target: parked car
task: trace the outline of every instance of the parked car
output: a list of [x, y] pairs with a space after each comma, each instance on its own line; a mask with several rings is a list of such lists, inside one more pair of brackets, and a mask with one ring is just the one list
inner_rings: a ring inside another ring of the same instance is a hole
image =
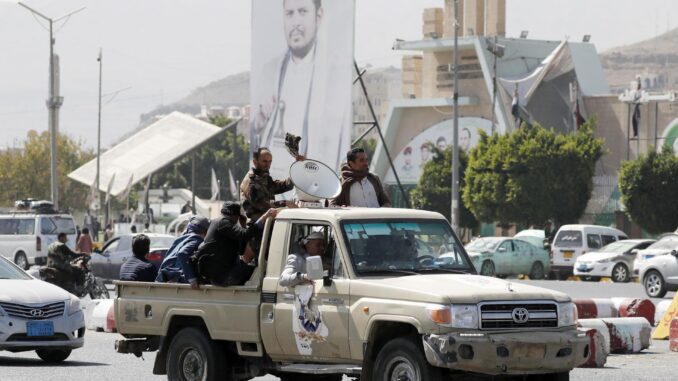
[[638, 275], [648, 296], [655, 298], [662, 298], [669, 291], [674, 291], [678, 290], [678, 252], [678, 234], [674, 233], [670, 233], [663, 236], [657, 241], [644, 250], [640, 250], [637, 255], [634, 264], [634, 273]]
[[[132, 249], [132, 240], [135, 235], [131, 234], [123, 234], [125, 235], [116, 236], [105, 243], [101, 250], [98, 250], [92, 253], [92, 258], [89, 263], [93, 274], [97, 278], [107, 281], [118, 280], [121, 266], [129, 258], [133, 256]], [[164, 258], [166, 252], [172, 244], [176, 237], [165, 234], [145, 233], [150, 239], [150, 251], [148, 257], [149, 261], [158, 267]]]
[[16, 264], [23, 269], [27, 269], [32, 265], [46, 265], [47, 253], [47, 247], [53, 242], [57, 240], [58, 233], [65, 232], [68, 236], [67, 244], [71, 249], [75, 249], [76, 231], [73, 217], [67, 214], [49, 213], [39, 213], [29, 210], [20, 212], [0, 215], [0, 254]]
[[465, 246], [467, 252], [479, 274], [489, 276], [503, 276], [524, 274], [528, 275], [531, 279], [543, 279], [550, 269], [550, 265], [548, 253], [544, 249], [540, 248], [520, 239], [513, 239], [505, 237], [482, 237], [474, 240]]
[[574, 264], [579, 256], [591, 251], [597, 250], [608, 244], [619, 240], [628, 239], [627, 235], [623, 232], [617, 229], [609, 227], [593, 225], [562, 225], [558, 231], [551, 247], [551, 267], [554, 277], [558, 279], [564, 279], [573, 274], [573, 270]]
[[598, 281], [602, 277], [609, 277], [615, 282], [627, 282], [632, 278], [633, 270], [633, 263], [639, 250], [644, 249], [656, 241], [649, 239], [630, 239], [613, 242], [594, 252], [590, 252], [579, 256], [575, 262], [574, 269], [574, 275], [582, 277], [586, 280]]
[[35, 351], [42, 360], [52, 363], [61, 362], [68, 358], [72, 350], [83, 346], [85, 330], [84, 316], [78, 298], [57, 286], [34, 278], [5, 258], [0, 257], [0, 351], [4, 350], [14, 352]]

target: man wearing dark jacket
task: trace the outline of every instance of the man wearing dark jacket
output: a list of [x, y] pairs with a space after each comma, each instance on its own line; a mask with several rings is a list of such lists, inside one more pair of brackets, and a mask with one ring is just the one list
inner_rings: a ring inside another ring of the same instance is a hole
[[241, 219], [241, 207], [239, 203], [226, 201], [221, 210], [222, 216], [212, 221], [206, 235], [204, 243], [199, 247], [198, 264], [200, 275], [208, 279], [212, 284], [225, 286], [232, 285], [240, 285], [247, 281], [254, 270], [253, 253], [240, 257], [249, 241], [261, 231], [267, 218], [275, 217], [277, 213], [275, 209], [269, 209], [254, 223], [244, 228], [244, 218]]
[[156, 282], [167, 282], [190, 283], [192, 289], [199, 289], [197, 276], [195, 274], [189, 259], [198, 248], [203, 241], [209, 225], [209, 220], [202, 216], [195, 215], [190, 220], [185, 233], [174, 241], [172, 245], [168, 250], [159, 270], [156, 278]]
[[158, 271], [156, 267], [146, 259], [146, 257], [150, 249], [150, 238], [142, 233], [134, 237], [132, 244], [133, 257], [124, 262], [120, 270], [120, 280], [129, 281], [154, 282]]
[[347, 163], [342, 164], [342, 178], [341, 193], [329, 203], [334, 206], [378, 207], [391, 207], [391, 201], [389, 197], [386, 193], [379, 178], [375, 175], [369, 172], [369, 160], [363, 148], [355, 148], [347, 153]]

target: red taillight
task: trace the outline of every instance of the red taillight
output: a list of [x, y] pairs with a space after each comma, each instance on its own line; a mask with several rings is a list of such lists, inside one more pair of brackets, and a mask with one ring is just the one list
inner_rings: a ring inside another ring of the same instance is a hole
[[150, 252], [147, 256], [147, 259], [150, 261], [162, 261], [163, 259], [163, 252], [159, 251], [152, 251], [154, 252]]
[[36, 237], [36, 251], [41, 251], [41, 239], [38, 235], [38, 237]]

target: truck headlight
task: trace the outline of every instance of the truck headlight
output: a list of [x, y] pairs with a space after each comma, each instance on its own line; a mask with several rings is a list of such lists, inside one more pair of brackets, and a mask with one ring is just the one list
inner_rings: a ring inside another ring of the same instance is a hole
[[558, 303], [558, 326], [560, 327], [576, 325], [578, 321], [578, 314], [576, 305], [571, 302], [566, 303]]
[[68, 302], [68, 314], [69, 316], [74, 314], [81, 310], [81, 306], [79, 298], [78, 298], [73, 295], [72, 294]]
[[427, 307], [427, 313], [431, 321], [439, 325], [447, 327], [459, 328], [476, 329], [478, 328], [478, 311], [476, 305], [465, 305], [462, 304], [458, 305], [447, 306], [437, 305]]

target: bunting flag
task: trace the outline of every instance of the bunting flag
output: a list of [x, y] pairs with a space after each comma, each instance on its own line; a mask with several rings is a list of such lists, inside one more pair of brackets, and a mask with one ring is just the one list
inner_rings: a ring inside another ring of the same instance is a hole
[[126, 199], [128, 198], [132, 188], [134, 175], [132, 173], [131, 175], [128, 184], [123, 194], [122, 195], [122, 199]]
[[147, 177], [147, 181], [144, 190], [144, 207], [143, 209], [146, 214], [147, 212], [148, 214], [150, 205], [149, 204], [149, 193], [152, 174]]
[[239, 198], [239, 194], [238, 189], [234, 180], [233, 174], [232, 173], [230, 169], [229, 170], [229, 187], [231, 195], [234, 200], [238, 200]]
[[216, 174], [213, 168], [211, 170], [211, 191], [212, 195], [210, 200], [213, 201], [218, 200], [219, 198], [220, 189], [219, 184], [217, 180]]
[[105, 204], [108, 204], [110, 200], [110, 193], [112, 189], [114, 181], [115, 181], [115, 172], [111, 177], [108, 184], [107, 189], [105, 200]]

